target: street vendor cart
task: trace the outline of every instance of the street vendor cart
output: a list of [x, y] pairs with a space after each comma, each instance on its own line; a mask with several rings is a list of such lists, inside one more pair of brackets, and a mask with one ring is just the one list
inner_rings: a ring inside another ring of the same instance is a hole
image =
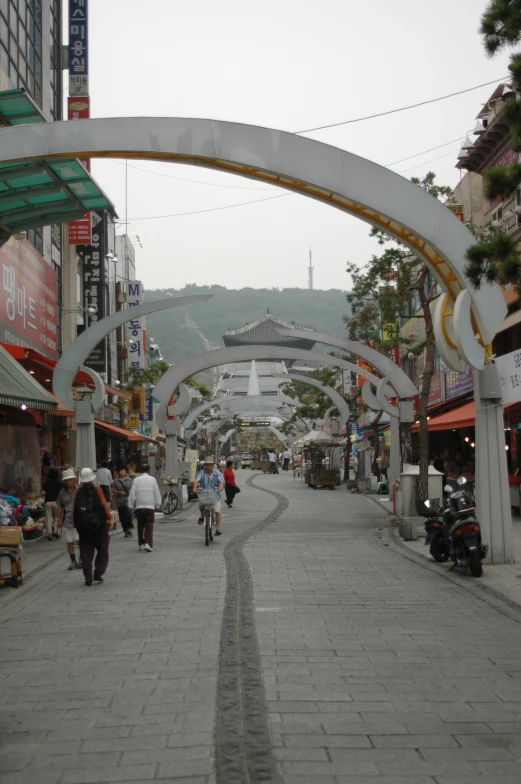
[[312, 488], [325, 487], [332, 489], [336, 486], [338, 475], [337, 470], [333, 467], [333, 452], [339, 445], [335, 439], [320, 431], [313, 431], [303, 437], [304, 447], [305, 471], [305, 480], [307, 485]]

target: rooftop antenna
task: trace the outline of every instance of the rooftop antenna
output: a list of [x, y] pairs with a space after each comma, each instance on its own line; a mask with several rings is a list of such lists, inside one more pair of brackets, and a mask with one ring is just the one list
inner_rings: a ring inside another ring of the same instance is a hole
[[309, 252], [309, 256], [308, 279], [308, 289], [312, 291], [313, 289], [313, 272], [314, 270], [312, 262], [312, 250], [310, 246]]

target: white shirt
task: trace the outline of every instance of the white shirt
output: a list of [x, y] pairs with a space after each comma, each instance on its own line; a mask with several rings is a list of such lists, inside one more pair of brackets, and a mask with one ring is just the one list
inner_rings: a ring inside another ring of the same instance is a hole
[[145, 472], [143, 475], [137, 477], [134, 481], [130, 492], [128, 504], [129, 507], [139, 509], [154, 509], [161, 506], [161, 497], [159, 487], [156, 479]]
[[97, 471], [98, 484], [100, 485], [111, 486], [113, 481], [112, 475], [109, 469], [104, 467], [100, 467]]
[[268, 454], [269, 462], [276, 462], [276, 456], [274, 452], [269, 452]]
[[291, 457], [291, 452], [289, 450], [285, 450], [283, 454], [283, 457], [286, 459], [290, 459]]

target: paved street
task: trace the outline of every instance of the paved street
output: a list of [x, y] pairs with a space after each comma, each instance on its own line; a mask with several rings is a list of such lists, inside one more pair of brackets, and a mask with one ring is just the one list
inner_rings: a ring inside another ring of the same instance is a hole
[[154, 554], [139, 554], [136, 541], [114, 536], [111, 542], [111, 561], [104, 584], [86, 588], [79, 572], [68, 572], [65, 555], [34, 573], [22, 589], [0, 591], [1, 784], [75, 784], [164, 781], [216, 784], [271, 782], [283, 784], [502, 784], [521, 783], [521, 616], [504, 614], [490, 602], [448, 580], [443, 573], [410, 560], [388, 542], [384, 512], [366, 498], [341, 490], [310, 490], [287, 475], [269, 476], [246, 471], [237, 474], [242, 491], [233, 510], [223, 512], [223, 536], [206, 549], [193, 506], [188, 521], [156, 525]]

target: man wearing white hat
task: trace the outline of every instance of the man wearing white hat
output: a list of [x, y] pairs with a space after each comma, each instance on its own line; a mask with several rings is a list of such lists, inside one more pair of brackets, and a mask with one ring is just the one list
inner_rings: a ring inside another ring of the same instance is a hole
[[103, 583], [103, 577], [109, 562], [109, 532], [113, 526], [112, 515], [104, 494], [101, 488], [94, 485], [96, 474], [89, 468], [82, 468], [80, 475], [80, 480], [82, 484], [76, 494], [74, 504], [74, 522], [79, 534], [79, 544], [86, 587], [91, 586], [94, 581]]
[[73, 513], [76, 481], [76, 474], [70, 467], [62, 473], [61, 480], [64, 486], [59, 491], [56, 502], [57, 506], [56, 517], [57, 531], [62, 530], [63, 535], [71, 561], [69, 570], [81, 568], [81, 557], [79, 564], [76, 560], [75, 549], [74, 545], [78, 542], [78, 533], [74, 525]]

